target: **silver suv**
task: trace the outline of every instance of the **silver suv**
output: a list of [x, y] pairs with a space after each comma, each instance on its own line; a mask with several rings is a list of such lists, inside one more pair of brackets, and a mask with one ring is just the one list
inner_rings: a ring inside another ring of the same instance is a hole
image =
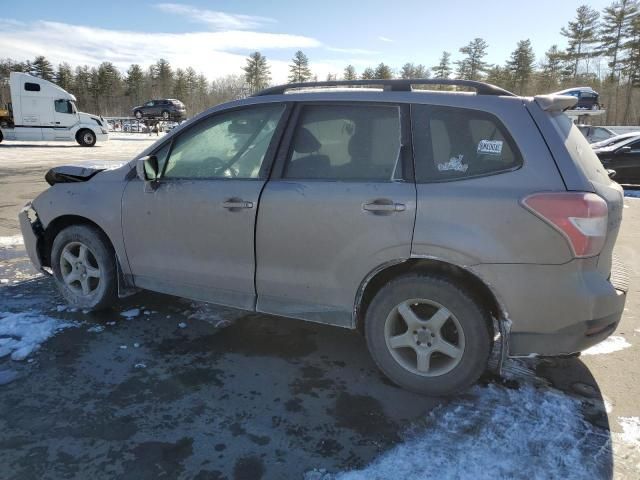
[[[108, 307], [134, 289], [146, 289], [238, 308], [360, 330], [377, 365], [394, 383], [425, 394], [449, 394], [467, 388], [485, 371], [491, 352], [500, 357], [573, 354], [601, 341], [614, 332], [623, 311], [627, 287], [625, 272], [611, 259], [624, 208], [622, 189], [608, 175], [580, 132], [562, 112], [576, 103], [575, 97], [559, 96], [520, 97], [488, 84], [466, 81], [397, 80], [356, 82], [325, 82], [274, 87], [249, 98], [215, 107], [180, 126], [121, 168], [106, 170], [60, 167], [46, 173], [51, 186], [19, 214], [25, 243], [34, 266], [52, 274], [63, 295], [72, 305], [89, 310]], [[476, 89], [472, 92], [412, 90], [412, 84], [437, 84]]]

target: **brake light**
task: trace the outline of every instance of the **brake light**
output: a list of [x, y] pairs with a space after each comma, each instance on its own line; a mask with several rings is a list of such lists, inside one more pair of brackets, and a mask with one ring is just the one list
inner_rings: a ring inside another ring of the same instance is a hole
[[580, 192], [543, 192], [527, 196], [522, 201], [523, 205], [529, 210], [565, 236], [569, 243], [575, 256], [581, 258], [594, 256], [599, 254], [606, 242], [608, 214], [608, 206], [604, 199], [594, 193]]

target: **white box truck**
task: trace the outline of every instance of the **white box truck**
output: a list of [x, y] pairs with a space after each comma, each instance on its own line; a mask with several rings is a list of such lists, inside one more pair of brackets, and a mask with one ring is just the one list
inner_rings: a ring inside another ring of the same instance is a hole
[[108, 131], [106, 122], [101, 117], [77, 111], [75, 96], [51, 82], [20, 72], [11, 72], [9, 82], [11, 101], [4, 110], [0, 105], [0, 140], [51, 141], [76, 141], [82, 146], [94, 146], [97, 141], [108, 141]]

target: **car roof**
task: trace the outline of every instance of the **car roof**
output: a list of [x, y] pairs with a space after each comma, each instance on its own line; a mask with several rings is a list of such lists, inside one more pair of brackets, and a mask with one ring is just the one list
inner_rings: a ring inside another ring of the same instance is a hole
[[569, 88], [555, 92], [554, 93], [558, 94], [569, 93], [567, 92], [578, 91], [586, 91], [594, 93], [598, 93], [591, 87], [588, 87], [585, 86], [581, 87], [577, 87]]

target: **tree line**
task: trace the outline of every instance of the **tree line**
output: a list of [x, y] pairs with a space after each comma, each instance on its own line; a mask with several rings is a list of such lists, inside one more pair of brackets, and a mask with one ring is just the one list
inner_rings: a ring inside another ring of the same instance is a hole
[[[574, 16], [560, 32], [566, 39], [566, 49], [552, 44], [541, 58], [536, 58], [530, 39], [521, 39], [504, 64], [490, 64], [487, 60], [489, 45], [483, 38], [475, 38], [458, 49], [455, 60], [450, 51], [443, 51], [436, 65], [428, 66], [410, 61], [396, 69], [382, 62], [358, 72], [353, 65], [347, 65], [341, 72], [329, 73], [323, 80], [363, 80], [401, 78], [406, 79], [420, 78], [482, 80], [523, 95], [547, 93], [575, 86], [590, 86], [600, 93], [600, 101], [606, 108], [606, 115], [595, 119], [597, 123], [626, 125], [640, 123], [640, 2], [636, 0], [616, 0], [600, 12], [586, 5], [578, 7]], [[97, 67], [78, 66], [73, 69], [67, 62], [54, 66], [42, 55], [31, 61], [20, 62], [10, 59], [0, 59], [0, 104], [8, 102], [8, 71], [24, 71], [56, 83], [76, 96], [81, 109], [108, 116], [129, 115], [131, 107], [152, 98], [178, 98], [184, 102], [190, 114], [195, 114], [216, 104], [245, 96], [272, 84], [271, 70], [268, 60], [260, 51], [249, 55], [240, 73], [210, 81], [192, 68], [174, 69], [164, 58], [145, 69], [135, 63], [122, 73], [111, 62], [104, 62]], [[290, 61], [288, 81], [295, 82], [318, 80], [308, 56], [298, 50]]]

